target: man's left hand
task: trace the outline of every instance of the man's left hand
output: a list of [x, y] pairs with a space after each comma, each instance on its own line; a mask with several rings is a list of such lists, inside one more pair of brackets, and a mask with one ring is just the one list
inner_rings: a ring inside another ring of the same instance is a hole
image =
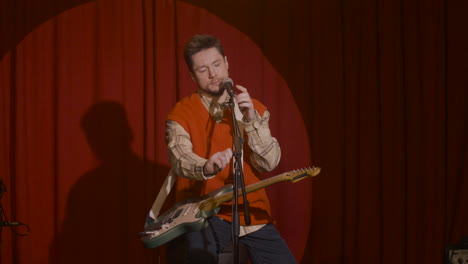
[[246, 88], [240, 85], [236, 85], [236, 88], [241, 92], [235, 96], [235, 98], [244, 117], [244, 122], [249, 122], [255, 119], [255, 111], [252, 100]]

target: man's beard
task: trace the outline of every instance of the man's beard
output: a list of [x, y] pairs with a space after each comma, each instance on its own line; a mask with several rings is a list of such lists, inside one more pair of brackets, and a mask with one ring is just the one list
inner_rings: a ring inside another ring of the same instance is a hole
[[205, 92], [210, 95], [213, 96], [220, 96], [224, 93], [225, 89], [225, 88], [226, 87], [222, 86], [220, 87], [219, 87], [218, 91], [212, 91], [207, 89]]

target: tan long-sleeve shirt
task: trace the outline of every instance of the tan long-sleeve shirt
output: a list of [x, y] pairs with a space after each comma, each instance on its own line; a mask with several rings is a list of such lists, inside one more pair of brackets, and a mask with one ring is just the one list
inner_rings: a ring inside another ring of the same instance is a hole
[[[203, 173], [203, 167], [208, 160], [201, 157], [194, 153], [190, 136], [176, 121], [168, 120], [166, 124], [166, 141], [171, 165], [177, 175], [183, 177], [199, 180], [205, 180], [212, 177], [206, 177]], [[248, 135], [248, 145], [253, 152], [250, 157], [252, 166], [259, 171], [271, 171], [278, 165], [281, 155], [280, 147], [277, 140], [270, 133], [269, 125], [270, 113], [267, 111], [260, 117], [256, 111], [256, 119], [248, 123], [241, 120], [237, 121]], [[228, 97], [224, 100], [221, 97], [222, 102], [218, 104], [217, 99], [199, 91], [200, 97], [203, 104], [212, 117], [217, 121], [222, 118], [227, 107]]]

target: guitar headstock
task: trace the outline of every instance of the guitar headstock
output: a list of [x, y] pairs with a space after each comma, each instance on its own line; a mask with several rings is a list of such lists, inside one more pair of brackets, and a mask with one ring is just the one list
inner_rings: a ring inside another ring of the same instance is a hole
[[306, 168], [300, 169], [295, 170], [284, 173], [283, 176], [284, 177], [288, 180], [293, 181], [291, 182], [295, 183], [307, 177], [314, 177], [318, 175], [320, 173], [321, 169], [321, 168], [313, 166], [313, 167]]

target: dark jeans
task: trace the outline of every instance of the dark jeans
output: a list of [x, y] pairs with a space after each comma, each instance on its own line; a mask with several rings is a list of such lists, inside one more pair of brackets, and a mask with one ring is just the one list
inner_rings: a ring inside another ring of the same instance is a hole
[[[212, 216], [209, 220], [209, 226], [201, 231], [187, 233], [169, 242], [167, 248], [167, 255], [169, 263], [185, 264], [188, 263], [218, 263], [218, 255], [223, 252], [225, 248], [229, 246], [231, 242], [231, 223]], [[268, 224], [259, 230], [239, 238], [239, 242], [243, 244], [247, 250], [252, 264], [274, 263], [283, 264], [296, 263], [293, 255], [273, 224]]]

